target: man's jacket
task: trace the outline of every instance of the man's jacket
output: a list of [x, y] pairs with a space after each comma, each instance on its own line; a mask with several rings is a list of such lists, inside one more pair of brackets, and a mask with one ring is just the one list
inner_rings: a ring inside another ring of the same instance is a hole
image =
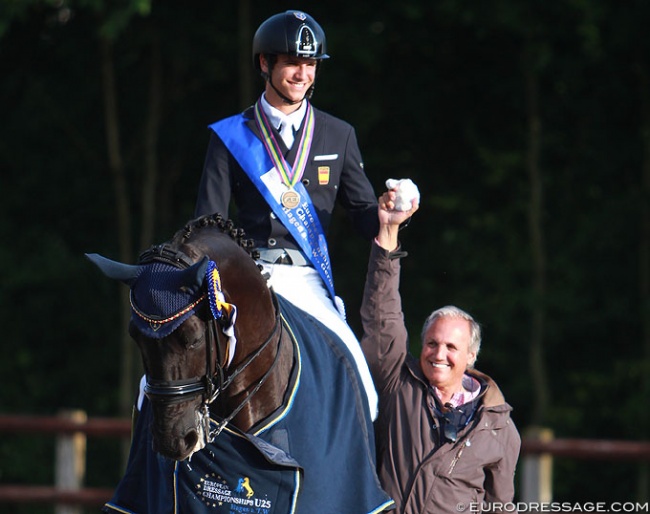
[[419, 360], [408, 353], [408, 340], [399, 293], [400, 261], [374, 243], [371, 252], [361, 313], [365, 333], [361, 343], [379, 395], [379, 415], [376, 425], [378, 472], [383, 488], [395, 499], [398, 513], [431, 514], [490, 511], [494, 504], [512, 502], [514, 494], [514, 474], [520, 447], [520, 436], [510, 416], [511, 409], [496, 384], [487, 376], [475, 370], [466, 372], [482, 384], [479, 408], [472, 421], [459, 432], [455, 443], [448, 442], [442, 435], [440, 415], [435, 408], [434, 393], [420, 369]]

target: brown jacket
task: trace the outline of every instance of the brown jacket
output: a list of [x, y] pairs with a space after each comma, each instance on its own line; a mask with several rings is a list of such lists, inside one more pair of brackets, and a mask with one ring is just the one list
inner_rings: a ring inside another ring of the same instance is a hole
[[439, 421], [432, 390], [421, 371], [418, 359], [408, 353], [408, 341], [399, 292], [400, 265], [399, 254], [391, 254], [373, 243], [361, 311], [364, 333], [361, 344], [380, 398], [379, 413], [375, 428], [377, 443], [378, 474], [383, 487], [396, 502], [397, 512], [409, 514], [432, 514], [468, 512], [490, 512], [500, 504], [512, 502], [514, 494], [514, 474], [521, 443], [520, 436], [510, 416], [511, 409], [498, 387], [489, 377], [475, 370], [467, 372], [482, 383], [481, 400], [474, 418], [459, 434], [454, 444], [441, 437]]

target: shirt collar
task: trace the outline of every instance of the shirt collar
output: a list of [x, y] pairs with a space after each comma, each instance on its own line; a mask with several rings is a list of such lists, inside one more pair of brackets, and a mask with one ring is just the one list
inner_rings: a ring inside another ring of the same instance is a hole
[[[459, 406], [469, 402], [477, 397], [481, 390], [481, 385], [479, 381], [467, 374], [464, 374], [462, 380], [462, 390], [453, 394], [448, 403], [450, 404], [455, 408], [459, 407]], [[438, 399], [441, 399], [441, 395], [438, 389], [434, 385], [433, 389]]]
[[290, 123], [293, 127], [294, 131], [297, 131], [301, 125], [307, 109], [307, 101], [303, 100], [299, 108], [291, 114], [287, 115], [274, 107], [267, 101], [263, 93], [261, 96], [261, 102], [262, 108], [267, 117], [274, 128], [279, 129], [280, 125], [284, 123]]

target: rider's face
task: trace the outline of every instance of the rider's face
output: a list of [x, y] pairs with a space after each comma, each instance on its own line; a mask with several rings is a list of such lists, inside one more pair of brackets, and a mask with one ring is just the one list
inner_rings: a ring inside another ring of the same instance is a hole
[[[313, 84], [316, 76], [317, 60], [280, 54], [277, 58], [277, 62], [273, 67], [270, 80], [275, 88], [290, 100], [297, 103], [291, 105], [286, 103], [267, 81], [265, 98], [274, 107], [285, 113], [289, 113], [297, 109], [310, 88]], [[260, 58], [260, 64], [263, 71], [268, 73], [268, 62], [263, 54]]]

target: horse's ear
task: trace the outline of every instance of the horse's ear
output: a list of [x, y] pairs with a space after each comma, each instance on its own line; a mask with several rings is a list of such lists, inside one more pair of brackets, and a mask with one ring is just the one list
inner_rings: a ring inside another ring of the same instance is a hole
[[99, 268], [107, 277], [124, 282], [125, 284], [130, 285], [137, 277], [141, 268], [139, 265], [130, 265], [117, 262], [106, 258], [98, 254], [85, 254], [85, 256]]
[[206, 272], [209, 262], [209, 258], [205, 256], [202, 260], [196, 263], [186, 270], [188, 278], [191, 276], [193, 277], [193, 284], [189, 284], [189, 279], [187, 284], [195, 286], [197, 291], [201, 288], [205, 280], [206, 276]]

